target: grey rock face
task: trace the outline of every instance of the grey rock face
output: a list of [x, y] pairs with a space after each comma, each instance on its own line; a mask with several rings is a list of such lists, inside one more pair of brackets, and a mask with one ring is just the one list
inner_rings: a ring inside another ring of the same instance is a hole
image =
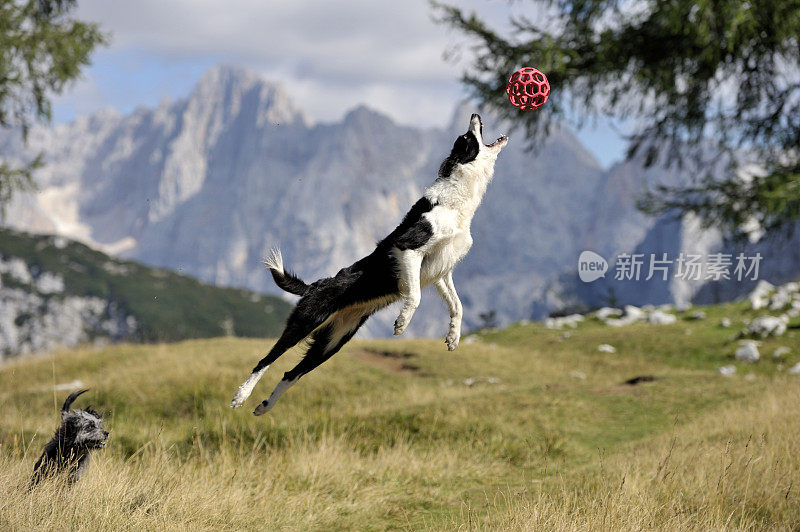
[[136, 330], [136, 320], [103, 299], [95, 297], [62, 296], [63, 280], [60, 275], [49, 272], [32, 272], [20, 258], [0, 256], [0, 271], [13, 285], [5, 286], [0, 283], [0, 360], [11, 355], [23, 355], [58, 347], [71, 347], [88, 342], [96, 338], [117, 339], [129, 336]]

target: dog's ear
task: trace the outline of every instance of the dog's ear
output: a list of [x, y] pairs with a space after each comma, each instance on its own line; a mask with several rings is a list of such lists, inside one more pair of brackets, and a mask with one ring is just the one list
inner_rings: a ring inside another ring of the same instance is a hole
[[451, 173], [457, 164], [465, 164], [475, 159], [480, 151], [479, 143], [473, 132], [469, 131], [467, 133], [456, 138], [450, 154], [443, 162], [440, 167], [438, 174], [439, 177], [449, 177]]
[[77, 397], [84, 393], [88, 391], [88, 388], [83, 390], [77, 391], [70, 394], [66, 399], [61, 409], [62, 415], [66, 413], [70, 410], [71, 405]]

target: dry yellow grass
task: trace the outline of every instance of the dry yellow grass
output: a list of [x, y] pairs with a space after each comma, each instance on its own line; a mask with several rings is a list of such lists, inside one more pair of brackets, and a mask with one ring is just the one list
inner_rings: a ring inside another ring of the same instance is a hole
[[[656, 328], [645, 325], [615, 331], [587, 322], [566, 339], [535, 324], [488, 334], [450, 354], [436, 341], [358, 341], [287, 393], [272, 413], [261, 419], [227, 407], [230, 395], [266, 346], [264, 341], [221, 339], [162, 345], [81, 349], [0, 367], [0, 530], [421, 530], [790, 530], [800, 528], [800, 499], [797, 494], [800, 377], [783, 374], [772, 359], [742, 367], [733, 379], [717, 375], [716, 367], [730, 362], [730, 332], [705, 323], [687, 322]], [[90, 403], [107, 411], [112, 437], [108, 448], [98, 453], [86, 476], [70, 491], [51, 481], [29, 493], [26, 488], [32, 465], [55, 426], [58, 406], [66, 392], [52, 392], [52, 384], [79, 379], [92, 388], [75, 406]], [[296, 362], [296, 353], [282, 358], [259, 386], [249, 408], [266, 395], [280, 374]], [[364, 350], [406, 353], [407, 367], [370, 361]], [[658, 380], [635, 387], [621, 385], [622, 380], [641, 374], [654, 374]], [[500, 384], [463, 385], [464, 377], [498, 377]], [[800, 341], [794, 328], [779, 342], [800, 353]], [[613, 343], [620, 350], [615, 356], [596, 352], [598, 343]], [[586, 379], [570, 376], [579, 370]]]
[[[782, 383], [753, 403], [733, 405], [708, 414], [674, 432], [639, 442], [600, 460], [592, 466], [562, 477], [549, 479], [525, 488], [507, 489], [497, 496], [498, 503], [485, 511], [467, 515], [468, 528], [498, 530], [795, 530], [800, 529], [800, 497], [797, 483], [800, 478], [800, 417], [797, 412], [800, 389], [795, 383]], [[460, 515], [452, 525], [461, 526], [466, 516]]]

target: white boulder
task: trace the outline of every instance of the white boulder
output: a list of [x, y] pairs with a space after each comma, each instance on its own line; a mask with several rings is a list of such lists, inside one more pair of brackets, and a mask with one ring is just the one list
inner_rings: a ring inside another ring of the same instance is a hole
[[748, 299], [753, 310], [758, 310], [767, 306], [769, 301], [769, 295], [775, 290], [775, 286], [764, 280], [760, 280], [753, 291], [749, 294]]
[[580, 314], [573, 314], [567, 316], [552, 318], [547, 318], [545, 321], [546, 328], [551, 329], [561, 329], [565, 327], [576, 328], [578, 323], [584, 321], [584, 316]]
[[609, 318], [622, 316], [623, 312], [622, 310], [616, 308], [606, 307], [602, 307], [595, 312], [595, 317], [603, 322]]
[[781, 346], [777, 348], [776, 348], [773, 353], [773, 358], [783, 358], [783, 357], [791, 352], [791, 349], [785, 346]]
[[760, 357], [760, 354], [757, 347], [758, 343], [751, 340], [745, 340], [740, 342], [740, 347], [735, 352], [735, 358], [743, 362], [750, 363], [754, 363], [758, 361]]
[[64, 281], [61, 275], [48, 272], [43, 272], [36, 280], [36, 289], [41, 294], [56, 294], [64, 291]]
[[786, 332], [786, 328], [788, 321], [788, 316], [784, 315], [779, 317], [766, 315], [756, 318], [746, 327], [744, 333], [748, 335], [758, 336], [762, 338], [766, 338], [770, 336], [781, 336]]
[[648, 315], [647, 320], [649, 323], [659, 325], [666, 325], [675, 323], [677, 321], [677, 317], [675, 315], [664, 312], [660, 310], [655, 310]]

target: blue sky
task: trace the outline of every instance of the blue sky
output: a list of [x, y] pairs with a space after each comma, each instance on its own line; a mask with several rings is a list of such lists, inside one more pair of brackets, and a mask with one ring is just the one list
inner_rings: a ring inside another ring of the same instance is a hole
[[[445, 126], [456, 104], [466, 94], [458, 79], [469, 63], [469, 41], [434, 22], [428, 0], [412, 0], [408, 2], [382, 2], [370, 0], [267, 2], [260, 0], [140, 0], [136, 2], [109, 2], [105, 0], [79, 0], [78, 17], [97, 22], [113, 35], [110, 46], [98, 51], [84, 76], [54, 102], [54, 120], [59, 123], [109, 106], [126, 113], [140, 106], [154, 106], [163, 98], [175, 99], [187, 95], [206, 69], [220, 62], [239, 64], [262, 74], [265, 78], [281, 82], [313, 120], [330, 121], [338, 119], [349, 109], [363, 103], [387, 114], [398, 122], [422, 126]], [[605, 167], [624, 156], [625, 143], [610, 124], [602, 120], [579, 131], [578, 136]], [[536, 18], [531, 4], [494, 0], [471, 0], [461, 3], [498, 27], [504, 27], [512, 11]], [[460, 59], [444, 61], [445, 52]]]

